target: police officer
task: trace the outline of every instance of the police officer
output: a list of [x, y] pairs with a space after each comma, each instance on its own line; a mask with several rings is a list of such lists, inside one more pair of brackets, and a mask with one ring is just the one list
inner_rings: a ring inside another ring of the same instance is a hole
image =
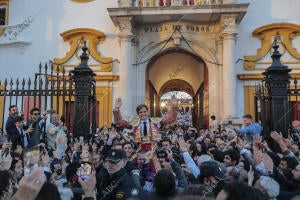
[[134, 191], [136, 187], [132, 178], [126, 171], [124, 167], [125, 167], [126, 163], [126, 154], [123, 150], [117, 149], [111, 149], [107, 154], [107, 155], [104, 162], [104, 166], [107, 171], [109, 175], [108, 176], [103, 178], [99, 184], [100, 186], [100, 190], [98, 194], [101, 200], [118, 200], [127, 199], [130, 195], [131, 197], [131, 192]]

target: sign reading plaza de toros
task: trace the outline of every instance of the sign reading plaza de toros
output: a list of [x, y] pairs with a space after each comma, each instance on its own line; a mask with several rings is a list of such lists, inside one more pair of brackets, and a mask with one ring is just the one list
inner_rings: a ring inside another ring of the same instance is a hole
[[179, 25], [175, 24], [165, 24], [161, 25], [154, 25], [144, 26], [144, 33], [157, 33], [168, 32], [172, 32], [175, 30], [182, 32], [201, 33], [211, 33], [215, 31], [216, 27], [211, 25], [195, 25], [183, 24]]

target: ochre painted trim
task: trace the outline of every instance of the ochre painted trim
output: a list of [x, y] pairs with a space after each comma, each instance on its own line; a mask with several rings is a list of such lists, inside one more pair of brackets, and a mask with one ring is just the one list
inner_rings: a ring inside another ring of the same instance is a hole
[[[238, 74], [237, 76], [239, 80], [262, 80], [264, 77], [264, 75], [262, 74]], [[292, 80], [293, 79], [298, 79], [299, 81], [300, 77], [300, 73], [292, 73], [294, 74], [290, 74]]]
[[[259, 38], [261, 42], [261, 46], [257, 51], [256, 55], [245, 55], [244, 58], [244, 63], [243, 65], [245, 70], [262, 70], [264, 69], [259, 69], [255, 66], [258, 64], [262, 64], [258, 62], [267, 54], [271, 52], [268, 51], [272, 48], [272, 44], [274, 40], [274, 36], [278, 33], [281, 37], [281, 39], [282, 40], [277, 43], [283, 47], [285, 48], [280, 50], [286, 52], [288, 52], [291, 56], [297, 60], [299, 60], [299, 65], [300, 61], [300, 55], [297, 51], [292, 45], [292, 40], [293, 40], [295, 36], [299, 36], [300, 34], [300, 26], [295, 24], [287, 23], [273, 23], [258, 28], [253, 31], [252, 35], [255, 37]], [[283, 41], [285, 41], [283, 45], [281, 41]], [[282, 63], [284, 64], [284, 60]]]
[[110, 86], [97, 86], [96, 88], [96, 92], [97, 100], [99, 103], [99, 127], [101, 127], [105, 125], [106, 124], [111, 124], [112, 120], [112, 110], [113, 106], [112, 97], [112, 92], [113, 88]]
[[100, 82], [109, 81], [109, 82], [111, 81], [115, 81], [119, 80], [119, 75], [96, 75], [95, 78], [96, 82]]
[[[95, 78], [96, 82], [105, 82], [105, 81], [109, 82], [114, 81], [118, 81], [119, 79], [119, 75], [97, 75], [93, 78]], [[52, 81], [56, 81], [58, 80], [57, 77], [52, 77]], [[51, 80], [51, 76], [50, 75], [48, 76], [47, 77], [49, 81]], [[64, 78], [68, 81], [69, 79], [68, 75], [67, 77]], [[63, 76], [58, 76], [62, 79]]]
[[100, 42], [101, 41], [105, 40], [105, 36], [104, 33], [94, 29], [84, 28], [77, 28], [75, 29], [69, 30], [64, 32], [60, 34], [65, 42], [69, 42], [70, 46], [71, 46], [70, 49], [63, 58], [55, 58], [54, 61], [55, 65], [62, 65], [69, 61], [70, 59], [74, 57], [77, 52], [77, 50], [83, 46], [83, 43], [82, 38], [87, 41], [87, 46], [89, 50], [90, 55], [94, 60], [99, 62], [100, 68], [99, 72], [111, 72], [112, 70], [112, 58], [110, 57], [101, 57], [101, 55], [97, 50], [97, 46]]
[[[5, 21], [6, 19], [5, 24], [6, 25], [8, 25], [9, 20], [8, 22], [9, 16], [9, 0], [0, 0], [0, 6], [6, 6], [6, 16]], [[5, 29], [6, 28], [0, 28], [0, 36], [4, 33]]]
[[260, 74], [238, 74], [237, 76], [239, 80], [262, 80], [264, 77], [264, 75]]
[[244, 110], [245, 114], [251, 114], [254, 119], [255, 117], [255, 103], [254, 99], [255, 93], [255, 86], [244, 86]]

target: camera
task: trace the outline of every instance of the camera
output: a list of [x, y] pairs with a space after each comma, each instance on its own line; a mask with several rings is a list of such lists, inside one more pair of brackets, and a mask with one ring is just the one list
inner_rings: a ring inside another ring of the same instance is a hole
[[184, 163], [184, 161], [183, 157], [180, 152], [177, 148], [172, 148], [171, 150], [173, 155], [173, 159], [180, 164], [183, 163]]
[[111, 126], [112, 127], [117, 131], [115, 132], [122, 132], [123, 131], [123, 127], [121, 127], [117, 124], [112, 123]]
[[168, 157], [167, 159], [168, 156], [167, 151], [169, 151], [169, 150], [161, 147], [157, 149], [156, 152], [157, 158], [164, 158], [168, 163], [169, 161]]

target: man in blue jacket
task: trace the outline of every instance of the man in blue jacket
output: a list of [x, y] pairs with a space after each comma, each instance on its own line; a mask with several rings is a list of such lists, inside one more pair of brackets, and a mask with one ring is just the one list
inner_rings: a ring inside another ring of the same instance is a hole
[[252, 148], [253, 142], [253, 136], [260, 135], [263, 129], [263, 127], [258, 123], [252, 122], [252, 116], [249, 114], [247, 114], [243, 116], [244, 127], [236, 129], [231, 125], [227, 126], [230, 128], [235, 130], [237, 134], [241, 134], [246, 136], [247, 142], [251, 144], [251, 148]]

